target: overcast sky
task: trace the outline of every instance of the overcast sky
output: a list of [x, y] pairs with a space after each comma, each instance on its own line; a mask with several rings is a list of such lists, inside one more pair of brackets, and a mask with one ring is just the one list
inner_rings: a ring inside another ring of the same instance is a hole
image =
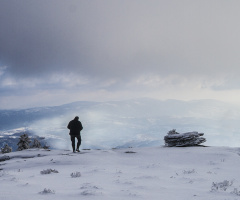
[[118, 100], [142, 97], [150, 97], [160, 99], [178, 99], [182, 100], [201, 99], [216, 99], [224, 101], [240, 102], [240, 1], [236, 0], [145, 0], [90, 0], [0, 0], [0, 109], [21, 108], [49, 105], [56, 105], [81, 100], [103, 101], [110, 100]]

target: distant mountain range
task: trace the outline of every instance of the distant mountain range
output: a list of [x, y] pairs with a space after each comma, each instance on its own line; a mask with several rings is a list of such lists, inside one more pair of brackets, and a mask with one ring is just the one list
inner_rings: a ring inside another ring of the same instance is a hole
[[33, 108], [18, 110], [0, 110], [0, 148], [6, 140], [6, 137], [15, 134], [14, 130], [22, 127], [31, 134], [47, 138], [53, 148], [69, 148], [69, 139], [67, 126], [68, 122], [77, 115], [82, 123], [84, 128], [82, 132], [83, 142], [82, 148], [105, 148], [133, 146], [133, 147], [142, 146], [149, 146], [164, 145], [163, 137], [170, 130], [175, 129], [179, 132], [197, 131], [205, 133], [208, 145], [223, 145], [227, 142], [232, 146], [240, 142], [239, 132], [240, 110], [239, 106], [229, 104], [213, 100], [180, 101], [176, 100], [168, 100], [164, 101], [145, 98], [135, 99], [122, 101], [94, 102], [81, 101], [59, 106]]

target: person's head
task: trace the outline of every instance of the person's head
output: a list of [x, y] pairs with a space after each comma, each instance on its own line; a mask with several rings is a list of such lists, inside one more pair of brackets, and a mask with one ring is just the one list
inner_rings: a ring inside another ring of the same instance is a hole
[[79, 117], [77, 116], [73, 119], [75, 120], [79, 120]]

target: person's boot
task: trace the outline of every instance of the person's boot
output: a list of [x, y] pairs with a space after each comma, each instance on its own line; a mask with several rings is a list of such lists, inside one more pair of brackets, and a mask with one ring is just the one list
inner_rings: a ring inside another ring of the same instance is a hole
[[79, 142], [77, 145], [76, 151], [79, 152], [80, 152], [79, 148], [80, 146]]

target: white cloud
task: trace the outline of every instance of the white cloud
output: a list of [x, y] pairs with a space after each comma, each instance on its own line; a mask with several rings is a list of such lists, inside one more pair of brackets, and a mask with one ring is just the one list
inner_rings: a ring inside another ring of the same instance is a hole
[[5, 72], [7, 68], [7, 66], [0, 66], [0, 76], [2, 76]]
[[160, 76], [156, 74], [148, 74], [125, 80], [118, 79], [106, 80], [91, 79], [88, 77], [79, 76], [78, 74], [59, 74], [61, 73], [42, 78], [25, 78], [19, 79], [11, 77], [6, 77], [0, 81], [2, 93], [0, 102], [2, 108], [10, 108], [16, 105], [25, 107], [29, 107], [49, 105], [59, 105], [65, 103], [81, 100], [103, 101], [112, 100], [121, 100], [142, 97], [147, 97], [165, 100], [166, 99], [193, 100], [191, 99], [215, 99], [225, 101], [236, 102], [240, 101], [240, 90], [215, 90], [214, 87], [221, 87], [226, 84], [226, 80], [224, 77], [194, 76], [171, 75], [167, 76]]
[[89, 84], [89, 79], [86, 77], [82, 76], [78, 74], [70, 73], [69, 74], [65, 73], [66, 74], [60, 73], [56, 73], [51, 75], [50, 76], [48, 80], [47, 79], [45, 83], [52, 84], [59, 84], [61, 85], [69, 88], [77, 86]]

